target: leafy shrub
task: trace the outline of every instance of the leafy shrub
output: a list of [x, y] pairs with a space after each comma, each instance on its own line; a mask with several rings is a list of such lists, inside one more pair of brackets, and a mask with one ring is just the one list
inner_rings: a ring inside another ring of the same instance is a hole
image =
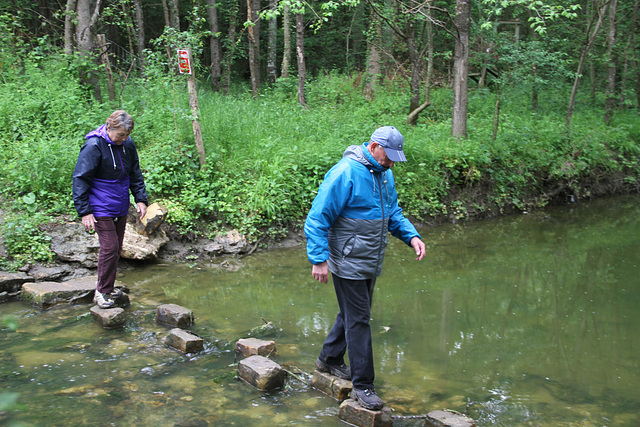
[[49, 262], [53, 260], [55, 255], [50, 248], [50, 237], [37, 227], [42, 218], [37, 216], [14, 216], [5, 220], [2, 227], [4, 238], [4, 245], [13, 262], [4, 260], [9, 264], [14, 266], [36, 261], [41, 262]]

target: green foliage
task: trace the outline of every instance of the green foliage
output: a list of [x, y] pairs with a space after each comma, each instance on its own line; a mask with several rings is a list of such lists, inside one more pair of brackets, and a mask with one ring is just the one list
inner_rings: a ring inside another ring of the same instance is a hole
[[28, 216], [13, 215], [5, 219], [2, 225], [2, 231], [4, 238], [4, 245], [11, 258], [10, 260], [2, 260], [2, 268], [12, 270], [26, 263], [37, 261], [40, 262], [49, 262], [53, 260], [55, 255], [50, 248], [50, 237], [40, 230], [39, 225], [44, 219], [41, 215]]
[[[297, 81], [293, 78], [279, 81], [255, 100], [244, 88], [234, 88], [234, 97], [211, 92], [202, 84], [199, 92], [200, 118], [207, 159], [206, 167], [200, 169], [194, 146], [191, 116], [184, 77], [166, 72], [166, 56], [150, 52], [144, 82], [132, 76], [123, 89], [121, 106], [133, 115], [136, 125], [133, 133], [151, 201], [159, 201], [169, 208], [168, 222], [184, 234], [211, 234], [234, 227], [254, 241], [282, 236], [288, 228], [302, 223], [324, 175], [341, 157], [346, 146], [364, 143], [378, 126], [393, 124], [405, 135], [408, 162], [394, 167], [399, 198], [405, 212], [424, 221], [463, 220], [497, 210], [530, 209], [551, 202], [557, 189], [580, 196], [588, 192], [587, 183], [619, 179], [620, 189], [638, 189], [640, 165], [640, 128], [637, 112], [618, 113], [607, 128], [602, 123], [600, 111], [583, 102], [576, 112], [571, 133], [564, 131], [564, 100], [557, 95], [567, 89], [562, 69], [563, 55], [547, 57], [549, 71], [532, 80], [524, 71], [548, 53], [542, 46], [532, 43], [517, 51], [503, 50], [511, 67], [503, 76], [501, 120], [496, 140], [492, 140], [493, 116], [497, 95], [489, 90], [472, 90], [469, 95], [469, 139], [460, 141], [450, 137], [451, 90], [444, 88], [431, 91], [431, 105], [421, 113], [418, 126], [410, 127], [404, 124], [409, 95], [407, 83], [401, 79], [387, 80], [371, 102], [362, 97], [362, 75], [347, 76], [334, 72], [320, 73], [305, 86], [309, 109], [299, 108], [296, 98]], [[71, 213], [71, 175], [85, 134], [103, 123], [114, 107], [92, 103], [77, 79], [79, 64], [50, 55], [37, 58], [19, 74], [7, 74], [0, 91], [0, 182], [17, 203], [3, 226], [5, 243], [14, 267], [31, 260], [49, 261], [52, 255], [38, 225], [48, 213]], [[529, 94], [534, 83], [540, 90], [539, 111], [531, 113]]]

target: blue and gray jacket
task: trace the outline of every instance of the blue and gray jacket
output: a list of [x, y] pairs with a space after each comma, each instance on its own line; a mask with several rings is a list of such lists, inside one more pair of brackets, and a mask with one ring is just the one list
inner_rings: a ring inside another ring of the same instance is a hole
[[315, 198], [305, 222], [304, 229], [307, 241], [307, 253], [309, 261], [313, 264], [319, 264], [328, 260], [329, 269], [332, 273], [342, 278], [354, 280], [374, 279], [381, 274], [384, 255], [388, 240], [388, 232], [409, 245], [412, 238], [420, 236], [416, 229], [404, 215], [398, 204], [394, 178], [391, 170], [380, 165], [367, 150], [367, 142], [359, 146], [354, 145], [347, 148], [342, 159], [327, 172]]
[[139, 159], [135, 145], [130, 137], [120, 146], [113, 143], [106, 134], [105, 125], [89, 133], [85, 143], [81, 149], [73, 175], [73, 198], [75, 207], [80, 217], [93, 213], [95, 217], [119, 217], [127, 215], [130, 203], [129, 189], [133, 195], [136, 203], [141, 202], [147, 204], [147, 193], [139, 163]]

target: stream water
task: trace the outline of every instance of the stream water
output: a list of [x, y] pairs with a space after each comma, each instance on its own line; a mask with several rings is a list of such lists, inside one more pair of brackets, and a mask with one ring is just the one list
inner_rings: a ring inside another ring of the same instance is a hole
[[[603, 199], [491, 220], [421, 230], [427, 245], [427, 258], [417, 263], [410, 248], [391, 238], [383, 273], [376, 285], [371, 323], [379, 394], [398, 416], [393, 425], [419, 425], [423, 421], [398, 418], [446, 408], [466, 413], [483, 426], [640, 426], [640, 196]], [[0, 407], [16, 395], [19, 404], [0, 416], [0, 424], [31, 426], [115, 425], [120, 426], [263, 426], [267, 425], [338, 426], [338, 402], [307, 385], [306, 380], [337, 311], [333, 287], [313, 282], [303, 246], [209, 264], [153, 264], [126, 271], [117, 277], [132, 290], [127, 325], [121, 330], [103, 330], [88, 314], [89, 305], [61, 305], [43, 311], [19, 301], [0, 305]], [[276, 341], [278, 362], [298, 376], [289, 378], [284, 390], [262, 393], [236, 378], [235, 342], [268, 320], [279, 328], [268, 337]], [[185, 356], [163, 345], [169, 328], [155, 324], [155, 307], [168, 303], [178, 304], [194, 311], [195, 323], [190, 329], [205, 340], [205, 352]]]

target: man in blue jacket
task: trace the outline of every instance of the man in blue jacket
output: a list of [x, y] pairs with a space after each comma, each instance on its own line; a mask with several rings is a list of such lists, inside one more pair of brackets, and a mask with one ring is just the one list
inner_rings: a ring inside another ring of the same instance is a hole
[[130, 203], [129, 191], [133, 194], [137, 210], [141, 218], [145, 216], [148, 200], [136, 147], [129, 135], [135, 126], [132, 118], [125, 110], [117, 110], [110, 115], [105, 124], [86, 135], [86, 141], [81, 149], [73, 175], [73, 198], [76, 209], [87, 231], [97, 231], [100, 247], [97, 272], [98, 278], [94, 301], [100, 308], [109, 308], [115, 306], [115, 300], [122, 292], [114, 288], [118, 264], [125, 232], [126, 221]]
[[[320, 186], [306, 220], [304, 229], [307, 240], [307, 256], [312, 265], [312, 277], [322, 283], [327, 283], [330, 270], [340, 311], [315, 364], [317, 369], [353, 381], [352, 397], [367, 409], [380, 410], [383, 404], [374, 387], [374, 365], [369, 321], [373, 291], [376, 279], [382, 273], [382, 265], [389, 232], [413, 248], [419, 261], [425, 256], [425, 246], [415, 228], [403, 214], [398, 204], [394, 179], [391, 169], [395, 162], [407, 161], [403, 151], [404, 139], [398, 130], [391, 126], [384, 126], [374, 131], [369, 142], [348, 147], [340, 161], [329, 170]], [[344, 363], [344, 355], [348, 349], [350, 367]]]

